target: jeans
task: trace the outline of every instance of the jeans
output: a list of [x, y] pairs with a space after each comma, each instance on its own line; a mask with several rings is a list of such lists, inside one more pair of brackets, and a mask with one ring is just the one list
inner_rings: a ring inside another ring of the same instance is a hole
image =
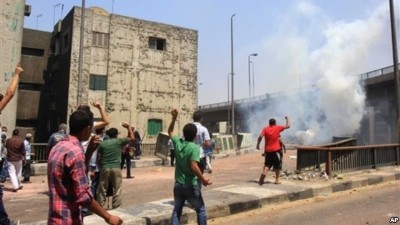
[[94, 172], [94, 176], [92, 180], [91, 181], [91, 186], [90, 186], [92, 194], [94, 199], [96, 199], [96, 196], [99, 182], [100, 178], [100, 172]]
[[3, 190], [1, 186], [0, 187], [0, 223], [1, 225], [5, 224], [3, 225], [9, 225], [10, 223], [10, 219], [9, 221], [8, 215], [4, 207], [3, 198]]
[[8, 169], [8, 163], [7, 158], [3, 158], [3, 166], [0, 168], [1, 172], [0, 178], [2, 182], [6, 181], [7, 177], [9, 176]]
[[26, 160], [26, 164], [23, 167], [22, 171], [23, 181], [30, 181], [31, 169], [31, 165], [32, 161], [30, 160]]
[[191, 185], [187, 185], [176, 183], [173, 190], [174, 196], [174, 207], [171, 219], [172, 225], [180, 225], [180, 219], [182, 214], [182, 210], [186, 199], [190, 203], [196, 212], [197, 216], [197, 221], [198, 225], [206, 225], [207, 221], [206, 210], [203, 198], [202, 197], [201, 191], [198, 185], [195, 186]]

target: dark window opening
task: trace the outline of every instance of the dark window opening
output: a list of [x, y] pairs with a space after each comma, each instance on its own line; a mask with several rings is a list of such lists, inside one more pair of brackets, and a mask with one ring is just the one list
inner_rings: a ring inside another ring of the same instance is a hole
[[45, 53], [44, 49], [39, 49], [26, 47], [22, 47], [21, 53], [22, 55], [33, 56], [43, 57], [44, 55], [44, 51]]
[[109, 39], [109, 34], [106, 33], [94, 32], [92, 34], [92, 45], [98, 47], [108, 47]]
[[40, 91], [41, 91], [42, 87], [42, 84], [29, 83], [21, 82], [20, 81], [18, 88], [19, 86], [19, 89], [23, 90]]
[[62, 43], [63, 47], [63, 49], [67, 49], [69, 44], [68, 42], [69, 40], [69, 36], [67, 32], [63, 37]]
[[149, 37], [149, 48], [152, 49], [163, 51], [167, 50], [166, 49], [166, 39], [151, 37]]
[[36, 119], [17, 119], [16, 122], [16, 126], [19, 127], [36, 127], [38, 123], [38, 120]]

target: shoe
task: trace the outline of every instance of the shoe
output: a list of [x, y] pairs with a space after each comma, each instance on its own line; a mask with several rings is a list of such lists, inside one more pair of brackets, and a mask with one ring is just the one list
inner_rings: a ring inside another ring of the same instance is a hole
[[127, 179], [133, 179], [135, 177], [133, 176], [128, 176]]
[[20, 221], [18, 220], [11, 220], [10, 223], [10, 225], [19, 225], [20, 223]]
[[25, 181], [22, 181], [22, 183], [32, 183], [32, 182], [28, 180], [27, 181], [23, 180]]
[[12, 189], [12, 192], [17, 192], [19, 190], [17, 189]]
[[18, 190], [19, 188], [19, 190], [23, 189], [23, 188], [22, 184], [21, 186], [19, 186]]
[[211, 169], [208, 171], [210, 175], [211, 173], [212, 175], [212, 170]]
[[264, 180], [266, 175], [262, 174], [261, 175], [259, 179], [259, 184], [260, 186], [264, 184]]

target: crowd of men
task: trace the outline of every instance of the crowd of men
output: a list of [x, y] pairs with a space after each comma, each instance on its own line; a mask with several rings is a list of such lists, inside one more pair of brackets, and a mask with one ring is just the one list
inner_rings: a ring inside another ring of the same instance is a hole
[[[141, 153], [140, 148], [141, 139], [139, 134], [132, 125], [125, 122], [121, 124], [127, 134], [123, 137], [118, 137], [118, 128], [105, 129], [110, 122], [104, 109], [99, 102], [94, 101], [89, 104], [98, 110], [103, 120], [94, 122], [93, 113], [89, 105], [80, 105], [69, 117], [69, 124], [60, 123], [58, 131], [50, 136], [47, 148], [48, 164], [47, 171], [49, 194], [48, 224], [83, 224], [83, 216], [94, 213], [101, 217], [109, 224], [122, 224], [122, 218], [108, 213], [106, 205], [106, 196], [112, 196], [112, 210], [122, 205], [121, 193], [122, 189], [122, 169], [125, 163], [127, 167], [126, 179], [133, 178], [131, 171], [131, 158], [139, 159]], [[193, 122], [186, 124], [183, 128], [183, 137], [173, 136], [175, 122], [178, 116], [178, 110], [174, 108], [171, 112], [172, 119], [168, 129], [173, 158], [171, 164], [175, 169], [175, 182], [173, 191], [174, 201], [174, 206], [171, 218], [171, 224], [176, 225], [180, 224], [180, 219], [185, 202], [189, 202], [197, 214], [197, 222], [202, 225], [207, 223], [207, 218], [205, 205], [201, 191], [201, 187], [211, 185], [212, 181], [204, 175], [205, 170], [212, 174], [211, 155], [215, 144], [207, 128], [202, 125], [203, 115], [197, 111], [193, 114]], [[2, 126], [2, 138], [0, 168], [7, 171], [1, 171], [1, 181], [4, 182], [8, 172], [13, 187], [12, 191], [16, 192], [24, 187], [22, 183], [30, 183], [31, 147], [32, 134], [27, 133], [24, 140], [20, 138], [19, 129], [13, 130], [11, 137], [7, 138], [7, 128]], [[260, 142], [264, 137], [265, 143], [263, 154], [265, 160], [259, 184], [263, 184], [267, 172], [272, 169], [276, 170], [275, 184], [280, 184], [279, 176], [282, 162], [282, 144], [279, 140], [281, 132], [290, 127], [289, 119], [285, 116], [286, 122], [285, 126], [276, 125], [275, 119], [270, 119], [269, 125], [263, 128], [257, 141], [257, 149], [260, 149]], [[4, 96], [0, 94], [0, 113], [13, 96], [23, 69], [18, 65], [15, 70], [15, 74]], [[2, 201], [3, 192], [0, 185], [0, 224], [18, 224], [20, 221], [10, 221], [7, 214]]]

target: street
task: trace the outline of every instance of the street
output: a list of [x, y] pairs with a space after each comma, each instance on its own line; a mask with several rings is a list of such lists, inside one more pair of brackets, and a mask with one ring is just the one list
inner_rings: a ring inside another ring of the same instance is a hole
[[[122, 194], [123, 200], [122, 207], [136, 205], [167, 198], [172, 198], [172, 192], [174, 180], [174, 167], [166, 166], [153, 166], [155, 167], [133, 168], [132, 172], [135, 177], [134, 179], [123, 179], [123, 189]], [[47, 176], [31, 176], [32, 183], [28, 184], [24, 184], [24, 188], [16, 193], [11, 192], [12, 187], [10, 181], [3, 183], [4, 194], [3, 198], [6, 209], [11, 219], [17, 219], [24, 223], [38, 221], [47, 219], [48, 205], [48, 195]], [[212, 161], [213, 169], [213, 174], [205, 174], [213, 180], [213, 184], [203, 190], [205, 192], [213, 188], [252, 180], [256, 181], [261, 173], [263, 158], [258, 151], [253, 153], [237, 156], [223, 158]], [[289, 149], [285, 155], [285, 161], [284, 166], [290, 169], [294, 169], [295, 165], [295, 160], [289, 158], [290, 155], [295, 155], [296, 151]], [[122, 172], [123, 177], [127, 176], [125, 168]], [[272, 180], [273, 178], [269, 176], [266, 180]]]
[[278, 205], [272, 205], [258, 209], [229, 216], [209, 220], [209, 225], [231, 225], [235, 224], [246, 225], [263, 225], [267, 224], [278, 225], [296, 225], [300, 224], [315, 225], [325, 224], [328, 225], [343, 225], [347, 224], [356, 225], [369, 225], [388, 224], [391, 217], [400, 217], [400, 181], [394, 181], [385, 183], [358, 188], [348, 191], [327, 194], [309, 199], [285, 203]]

